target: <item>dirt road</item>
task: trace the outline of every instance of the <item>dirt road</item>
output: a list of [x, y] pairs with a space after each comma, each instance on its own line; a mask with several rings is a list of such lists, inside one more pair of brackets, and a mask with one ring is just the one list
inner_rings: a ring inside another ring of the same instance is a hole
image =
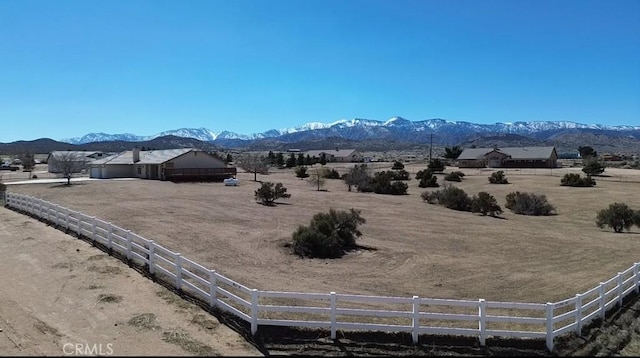
[[86, 243], [29, 217], [0, 207], [0, 330], [0, 355], [155, 355], [193, 355], [256, 356], [262, 354], [238, 334], [199, 307], [183, 300], [163, 287], [150, 281], [123, 263]]

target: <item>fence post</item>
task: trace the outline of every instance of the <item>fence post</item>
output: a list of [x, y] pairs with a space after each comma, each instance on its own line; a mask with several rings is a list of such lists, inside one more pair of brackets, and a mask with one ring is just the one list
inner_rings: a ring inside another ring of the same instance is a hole
[[412, 323], [413, 327], [412, 332], [412, 339], [414, 344], [418, 343], [419, 333], [418, 335], [419, 323], [419, 296], [413, 296], [413, 310]]
[[554, 343], [554, 326], [553, 322], [554, 316], [554, 305], [548, 302], [546, 305], [546, 346], [550, 353], [553, 351]]
[[634, 287], [636, 294], [640, 292], [639, 289], [640, 280], [639, 279], [639, 267], [640, 263], [636, 263], [638, 262], [634, 263], [634, 267], [633, 271], [634, 275]]
[[579, 337], [580, 335], [581, 337], [582, 323], [582, 295], [580, 294], [576, 294], [575, 309], [575, 320], [576, 324], [575, 331]]
[[107, 242], [107, 246], [109, 250], [112, 250], [112, 240], [113, 226], [110, 221], [109, 223], [108, 221], [108, 225]]
[[127, 244], [127, 252], [126, 254], [127, 260], [131, 260], [132, 245], [131, 232], [130, 230], [127, 230], [126, 236]]
[[96, 239], [96, 235], [97, 229], [96, 218], [94, 215], [92, 218], [92, 236], [91, 238], [95, 243]]
[[336, 292], [330, 292], [330, 314], [331, 328], [330, 326], [331, 332], [331, 339], [336, 339], [336, 333], [337, 329], [336, 324]]
[[45, 202], [46, 214], [46, 220], [49, 222], [51, 222], [51, 217], [50, 213], [51, 209], [50, 202]]
[[486, 342], [486, 301], [483, 299], [479, 299], [479, 338], [481, 346], [485, 346]]
[[209, 303], [210, 307], [215, 307], [217, 304], [217, 275], [215, 270], [209, 270], [210, 278], [210, 288], [209, 286], [210, 301]]
[[76, 225], [77, 223], [76, 229], [76, 233], [79, 239], [80, 237], [81, 230], [82, 226], [82, 216], [80, 212], [77, 212], [77, 220]]
[[155, 244], [153, 240], [149, 240], [149, 246], [148, 251], [149, 249], [148, 264], [148, 269], [150, 274], [154, 276], [155, 270], [155, 265], [154, 260], [155, 262]]
[[181, 290], [182, 282], [182, 257], [180, 253], [176, 253], [175, 257], [176, 273], [176, 289]]
[[65, 228], [67, 231], [70, 227], [70, 210], [69, 208], [65, 208], [66, 213], [65, 222]]
[[258, 318], [258, 298], [259, 298], [257, 289], [252, 289], [251, 292], [251, 333], [253, 336], [257, 332], [258, 322], [257, 324]]
[[605, 318], [606, 311], [605, 306], [606, 302], [605, 291], [605, 286], [603, 282], [600, 282], [599, 287], [599, 304], [600, 316], [603, 321]]
[[622, 304], [623, 298], [622, 294], [623, 292], [623, 284], [622, 273], [620, 272], [618, 272], [617, 281], [617, 291], [619, 308], [622, 308]]

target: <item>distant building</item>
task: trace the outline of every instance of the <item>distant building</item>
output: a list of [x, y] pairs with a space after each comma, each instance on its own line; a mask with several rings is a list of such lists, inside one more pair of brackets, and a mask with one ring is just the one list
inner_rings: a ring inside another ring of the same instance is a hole
[[361, 162], [364, 160], [363, 155], [354, 149], [333, 149], [329, 150], [312, 150], [305, 152], [311, 158], [315, 158], [320, 159], [324, 154], [326, 162]]
[[236, 167], [230, 167], [221, 159], [199, 149], [187, 148], [179, 149], [143, 151], [136, 149], [119, 153], [90, 163], [90, 177], [103, 179], [112, 178], [137, 178], [178, 181], [196, 180], [200, 181], [209, 180], [221, 180], [236, 176]]
[[558, 156], [555, 147], [507, 147], [503, 148], [473, 148], [465, 149], [456, 160], [458, 167], [463, 168], [480, 168], [484, 167], [497, 168], [556, 168]]
[[48, 172], [53, 173], [61, 173], [60, 162], [62, 160], [68, 160], [70, 157], [78, 162], [71, 166], [79, 171], [88, 168], [88, 164], [92, 161], [98, 159], [108, 156], [107, 153], [99, 151], [54, 151], [49, 153], [46, 160], [48, 167]]

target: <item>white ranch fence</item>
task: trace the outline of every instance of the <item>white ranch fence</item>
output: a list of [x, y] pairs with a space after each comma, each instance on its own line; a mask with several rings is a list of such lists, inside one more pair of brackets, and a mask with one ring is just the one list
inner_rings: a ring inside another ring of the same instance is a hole
[[335, 340], [338, 330], [361, 330], [411, 333], [413, 342], [417, 343], [420, 334], [467, 336], [477, 337], [483, 347], [488, 337], [509, 337], [545, 339], [547, 348], [552, 352], [555, 338], [570, 331], [580, 335], [583, 327], [596, 318], [604, 319], [607, 312], [615, 307], [621, 307], [626, 296], [639, 291], [639, 262], [608, 280], [587, 291], [562, 301], [542, 303], [499, 302], [483, 300], [466, 300], [375, 296], [329, 293], [309, 293], [283, 292], [251, 289], [154, 242], [103, 220], [30, 196], [6, 192], [6, 206], [40, 218], [67, 230], [86, 237], [125, 257], [129, 262], [146, 265], [149, 273], [172, 283], [175, 288], [186, 292], [218, 308], [232, 313], [249, 324], [251, 333], [256, 334], [259, 325], [319, 328], [330, 330], [331, 338]]

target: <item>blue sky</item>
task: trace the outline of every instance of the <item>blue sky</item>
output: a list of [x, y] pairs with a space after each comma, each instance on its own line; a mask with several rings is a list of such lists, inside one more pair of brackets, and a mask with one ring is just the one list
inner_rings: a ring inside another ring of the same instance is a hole
[[216, 131], [227, 130], [243, 134], [296, 126], [309, 122], [332, 122], [342, 119], [362, 118], [384, 120], [398, 115], [410, 120], [437, 118], [478, 123], [558, 120], [615, 125], [640, 125], [640, 1], [496, 0], [397, 0], [271, 0], [185, 1], [99, 0], [65, 1], [0, 0], [0, 142], [44, 138], [62, 139], [97, 132], [148, 135], [171, 129], [204, 127]]

